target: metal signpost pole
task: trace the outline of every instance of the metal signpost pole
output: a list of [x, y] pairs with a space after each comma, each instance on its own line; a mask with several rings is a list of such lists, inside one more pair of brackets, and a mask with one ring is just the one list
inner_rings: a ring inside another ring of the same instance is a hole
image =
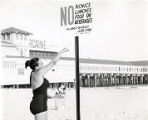
[[75, 64], [76, 78], [76, 82], [75, 80], [76, 84], [75, 83], [76, 86], [76, 120], [80, 120], [80, 94], [79, 79], [79, 37], [77, 36], [75, 36]]

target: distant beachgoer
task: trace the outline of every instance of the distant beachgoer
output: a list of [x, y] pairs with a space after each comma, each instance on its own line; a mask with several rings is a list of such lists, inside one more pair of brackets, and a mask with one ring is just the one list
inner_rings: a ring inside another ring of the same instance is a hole
[[62, 83], [61, 86], [59, 88], [59, 93], [64, 94], [65, 94], [66, 88]]
[[34, 115], [35, 119], [36, 120], [47, 120], [48, 116], [47, 118], [47, 100], [48, 96], [47, 95], [47, 88], [49, 87], [49, 83], [47, 79], [45, 78], [44, 77], [45, 74], [58, 62], [63, 53], [67, 52], [68, 50], [69, 49], [65, 48], [61, 50], [57, 55], [51, 62], [44, 66], [42, 61], [38, 58], [36, 57], [26, 61], [25, 66], [26, 69], [29, 65], [32, 70], [30, 77], [30, 81], [31, 87], [33, 91], [33, 96], [32, 100], [30, 104], [30, 110], [33, 115]]
[[60, 82], [57, 88], [56, 94], [65, 94], [66, 90], [66, 87], [61, 83]]

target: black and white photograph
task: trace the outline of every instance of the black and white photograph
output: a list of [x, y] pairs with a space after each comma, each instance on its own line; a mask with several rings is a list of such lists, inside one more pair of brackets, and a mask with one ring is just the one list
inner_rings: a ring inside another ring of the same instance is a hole
[[3, 120], [148, 120], [148, 0], [0, 0], [0, 55], [1, 62], [0, 67], [0, 119]]

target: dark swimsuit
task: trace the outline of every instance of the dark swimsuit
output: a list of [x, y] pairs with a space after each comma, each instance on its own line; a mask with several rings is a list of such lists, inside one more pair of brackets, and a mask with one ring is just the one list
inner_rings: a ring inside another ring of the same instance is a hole
[[30, 104], [30, 109], [31, 113], [35, 115], [36, 114], [46, 111], [47, 111], [47, 97], [48, 99], [47, 92], [47, 88], [49, 87], [49, 83], [47, 79], [45, 77], [41, 86], [33, 90], [33, 96], [32, 100]]

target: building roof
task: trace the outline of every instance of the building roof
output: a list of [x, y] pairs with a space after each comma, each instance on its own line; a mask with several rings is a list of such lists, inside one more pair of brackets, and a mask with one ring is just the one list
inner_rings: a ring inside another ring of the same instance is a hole
[[32, 35], [32, 33], [22, 30], [18, 29], [19, 28], [9, 27], [11, 28], [7, 28], [1, 31], [2, 34], [9, 33], [20, 33], [21, 34]]
[[145, 61], [130, 61], [129, 60], [130, 64], [134, 65], [147, 66], [148, 66], [148, 60], [143, 60]]
[[[80, 58], [79, 61], [81, 63], [96, 64], [101, 64], [116, 65], [123, 65], [132, 66], [130, 65], [134, 66], [132, 65], [137, 66], [148, 66], [148, 60], [142, 61], [125, 61], [111, 60], [96, 59], [92, 59]], [[74, 60], [74, 58], [70, 57], [63, 57], [60, 59], [65, 60]]]

